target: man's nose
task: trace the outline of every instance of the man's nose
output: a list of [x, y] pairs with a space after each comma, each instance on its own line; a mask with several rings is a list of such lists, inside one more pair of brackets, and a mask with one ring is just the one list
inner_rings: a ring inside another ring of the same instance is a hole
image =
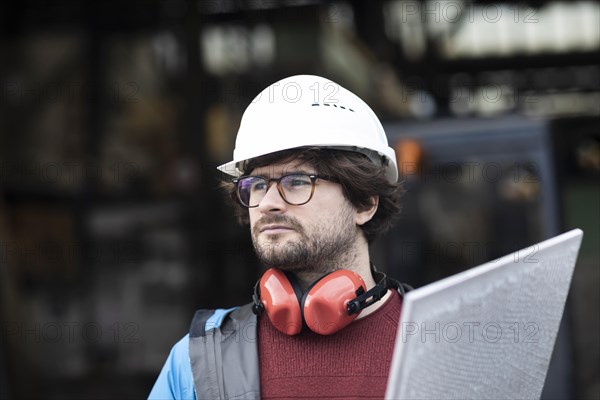
[[271, 182], [268, 189], [264, 196], [259, 203], [258, 207], [261, 212], [266, 212], [281, 211], [286, 209], [287, 204], [279, 192], [277, 186], [276, 182]]

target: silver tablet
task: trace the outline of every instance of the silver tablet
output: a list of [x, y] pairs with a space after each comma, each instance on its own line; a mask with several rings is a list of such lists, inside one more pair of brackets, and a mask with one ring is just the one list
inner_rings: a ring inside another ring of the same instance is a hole
[[583, 233], [578, 228], [522, 250], [412, 291], [405, 295], [386, 394], [386, 399], [499, 399], [504, 398], [539, 399], [541, 394], [563, 311]]

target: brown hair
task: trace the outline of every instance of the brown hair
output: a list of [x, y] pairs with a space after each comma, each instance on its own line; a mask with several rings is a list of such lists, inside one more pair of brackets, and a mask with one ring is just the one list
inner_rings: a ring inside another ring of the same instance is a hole
[[[377, 196], [379, 197], [378, 209], [370, 221], [361, 226], [367, 240], [370, 244], [378, 235], [387, 231], [393, 224], [401, 209], [400, 198], [403, 192], [402, 184], [398, 182], [391, 183], [386, 179], [385, 167], [377, 166], [366, 156], [357, 152], [317, 147], [313, 148], [291, 149], [268, 154], [251, 160], [245, 165], [243, 173], [248, 174], [257, 168], [280, 162], [297, 161], [305, 162], [315, 168], [317, 173], [330, 177], [341, 184], [345, 196], [352, 205], [358, 210], [366, 210], [372, 206], [372, 199]], [[228, 193], [230, 198], [233, 202], [239, 222], [243, 224], [249, 224], [248, 209], [240, 204], [237, 198], [236, 185], [229, 181], [224, 181], [222, 186]]]

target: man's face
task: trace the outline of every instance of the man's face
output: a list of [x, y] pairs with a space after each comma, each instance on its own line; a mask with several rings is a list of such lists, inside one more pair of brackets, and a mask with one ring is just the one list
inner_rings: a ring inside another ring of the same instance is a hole
[[[360, 231], [355, 221], [355, 209], [344, 196], [341, 185], [317, 178], [313, 195], [310, 201], [303, 205], [291, 205], [285, 202], [278, 191], [274, 181], [257, 207], [249, 209], [249, 215], [252, 238], [255, 250], [261, 262], [268, 267], [275, 267], [285, 270], [297, 272], [326, 273], [349, 265], [356, 256], [355, 244]], [[253, 170], [250, 175], [258, 175], [268, 178], [278, 178], [286, 174], [299, 172], [310, 174], [318, 174], [315, 168], [300, 162], [293, 161], [274, 164]]]

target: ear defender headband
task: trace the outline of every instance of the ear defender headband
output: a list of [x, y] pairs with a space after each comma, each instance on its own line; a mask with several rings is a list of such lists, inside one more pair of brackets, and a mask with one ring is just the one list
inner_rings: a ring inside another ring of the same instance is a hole
[[339, 331], [352, 322], [360, 313], [363, 309], [380, 300], [385, 294], [389, 288], [396, 288], [403, 297], [405, 291], [403, 284], [391, 279], [373, 267], [372, 271], [377, 283], [373, 288], [367, 291], [365, 283], [357, 273], [347, 270], [337, 270], [322, 277], [312, 284], [307, 290], [303, 291], [294, 276], [278, 269], [272, 268], [266, 271], [261, 278], [255, 285], [253, 297], [253, 313], [258, 314], [265, 312], [276, 329], [288, 335], [298, 335], [306, 325], [311, 331], [320, 334], [329, 335]]

